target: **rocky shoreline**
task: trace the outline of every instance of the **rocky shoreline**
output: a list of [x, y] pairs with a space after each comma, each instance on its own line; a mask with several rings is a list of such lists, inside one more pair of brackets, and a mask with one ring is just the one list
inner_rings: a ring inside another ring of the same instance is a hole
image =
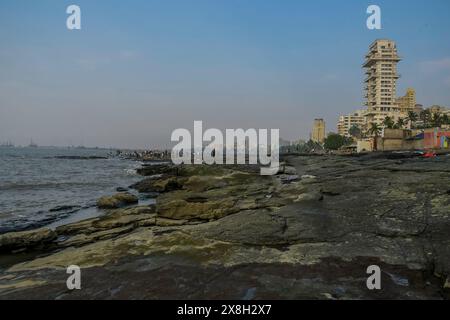
[[[145, 178], [131, 187], [142, 194], [157, 198], [153, 205], [136, 205], [136, 197], [125, 192], [100, 199], [97, 204], [107, 212], [102, 216], [58, 227], [54, 230], [43, 228], [0, 235], [0, 298], [83, 299], [337, 299], [449, 299], [450, 285], [450, 157], [427, 159], [409, 157], [369, 155], [356, 158], [326, 155], [318, 157], [290, 155], [284, 157], [282, 167], [276, 176], [260, 176], [257, 166], [176, 166], [169, 164], [149, 165], [137, 170]], [[373, 263], [382, 268], [382, 291], [369, 291], [366, 287], [366, 267]], [[66, 267], [77, 264], [82, 270], [82, 290], [69, 291], [66, 286]]]

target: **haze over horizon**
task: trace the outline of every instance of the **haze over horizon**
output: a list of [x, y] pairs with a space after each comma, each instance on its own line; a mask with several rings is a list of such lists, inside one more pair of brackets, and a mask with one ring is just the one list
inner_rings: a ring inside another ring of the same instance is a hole
[[[130, 148], [169, 147], [171, 132], [178, 127], [193, 130], [194, 120], [202, 120], [205, 128], [279, 128], [281, 138], [289, 140], [307, 139], [314, 118], [325, 118], [328, 131], [335, 131], [339, 114], [347, 113], [363, 107], [363, 86], [364, 72], [361, 67], [370, 44], [379, 37], [395, 40], [402, 60], [399, 64], [398, 96], [403, 95], [409, 86], [417, 91], [417, 102], [429, 106], [435, 104], [450, 107], [450, 4], [449, 0], [379, 1], [350, 0], [343, 2], [321, 0], [313, 2], [285, 1], [249, 1], [227, 0], [163, 1], [50, 1], [3, 0], [0, 4], [0, 142], [11, 140], [16, 144], [26, 145], [32, 139], [40, 145], [66, 146], [71, 145]], [[69, 31], [66, 27], [66, 7], [71, 4], [80, 5], [82, 13], [82, 30]], [[382, 30], [376, 31], [366, 29], [366, 8], [371, 4], [380, 5], [382, 12]]]

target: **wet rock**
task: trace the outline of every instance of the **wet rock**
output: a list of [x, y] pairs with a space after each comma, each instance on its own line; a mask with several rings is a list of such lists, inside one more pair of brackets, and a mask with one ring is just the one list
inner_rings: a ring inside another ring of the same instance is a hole
[[209, 220], [218, 219], [230, 214], [235, 213], [239, 211], [238, 207], [234, 207], [234, 203], [227, 200], [222, 200], [203, 202], [189, 202], [182, 199], [178, 199], [166, 203], [162, 202], [157, 207], [157, 213], [159, 217], [167, 218], [177, 220], [187, 220], [192, 219]]
[[48, 228], [40, 228], [42, 229], [30, 230], [31, 231], [12, 232], [0, 235], [0, 251], [7, 251], [20, 249], [27, 248], [32, 248], [45, 245], [45, 244], [50, 242], [56, 238], [56, 233]]
[[63, 241], [58, 244], [63, 247], [76, 246], [80, 246], [92, 243], [98, 241], [112, 238], [122, 234], [128, 233], [134, 229], [134, 225], [124, 225], [126, 226], [115, 227], [104, 230], [91, 233], [87, 234], [82, 233], [69, 238]]
[[313, 192], [304, 193], [299, 195], [294, 201], [294, 202], [311, 201], [319, 201], [323, 200], [323, 196], [322, 193], [315, 191], [311, 191]]
[[[435, 159], [436, 163], [424, 162], [420, 159], [391, 160], [386, 157], [360, 158], [325, 156], [319, 157], [305, 157], [293, 156], [285, 159], [284, 169], [292, 167], [302, 179], [283, 183], [283, 174], [273, 177], [261, 177], [258, 170], [235, 166], [181, 166], [176, 175], [166, 174], [148, 178], [152, 186], [157, 179], [164, 191], [164, 180], [177, 179], [178, 189], [161, 193], [152, 207], [132, 207], [110, 210], [103, 216], [56, 229], [61, 248], [12, 267], [4, 273], [11, 278], [0, 279], [0, 297], [26, 297], [38, 293], [50, 297], [60, 297], [66, 294], [58, 277], [69, 262], [83, 267], [83, 277], [89, 277], [82, 294], [89, 297], [116, 298], [228, 298], [345, 299], [378, 298], [437, 299], [448, 296], [450, 267], [450, 214], [450, 198], [446, 193], [450, 180], [447, 159]], [[366, 267], [372, 264], [380, 265], [382, 271], [383, 290], [374, 292], [365, 289]], [[11, 291], [2, 288], [20, 278], [38, 284], [43, 276], [46, 282], [38, 287], [25, 286]]]
[[155, 225], [162, 227], [180, 226], [188, 223], [188, 220], [176, 220], [158, 217], [158, 218], [155, 219]]
[[298, 181], [299, 179], [298, 175], [279, 175], [278, 177], [282, 183], [284, 183], [288, 184], [295, 181]]
[[108, 159], [108, 157], [100, 156], [56, 156], [53, 158], [57, 159], [74, 160], [101, 160]]
[[118, 193], [112, 196], [104, 196], [98, 199], [97, 202], [97, 207], [104, 209], [110, 209], [119, 208], [128, 205], [138, 203], [138, 199], [136, 196], [129, 193]]
[[58, 206], [53, 208], [48, 211], [50, 212], [54, 212], [65, 211], [69, 211], [76, 210], [80, 209], [80, 206], [76, 206], [65, 205], [61, 206]]
[[194, 192], [202, 192], [214, 189], [217, 189], [225, 187], [230, 184], [223, 177], [207, 176], [191, 176], [184, 182], [183, 187], [187, 190]]
[[149, 225], [154, 225], [155, 215], [156, 217], [154, 204], [149, 206], [139, 206], [110, 210], [107, 214], [94, 218], [81, 221], [66, 225], [60, 226], [56, 229], [57, 236], [71, 236], [75, 234], [88, 234], [112, 228], [122, 227], [128, 225], [133, 225], [136, 227], [140, 224], [144, 224], [144, 221], [152, 220], [154, 223], [146, 223]]
[[161, 178], [151, 178], [145, 179], [131, 186], [131, 188], [135, 189], [142, 193], [161, 193], [168, 192], [181, 189], [182, 187], [181, 179], [174, 177], [163, 177]]
[[289, 166], [284, 166], [283, 174], [284, 172], [284, 174], [292, 176], [297, 175], [297, 169], [296, 171], [295, 167]]
[[172, 164], [152, 164], [150, 165], [145, 165], [141, 168], [139, 168], [135, 171], [140, 175], [145, 176], [151, 176], [161, 174], [174, 175], [178, 175], [178, 173], [179, 167], [176, 166]]
[[444, 289], [450, 290], [450, 276], [448, 277], [447, 278], [443, 286]]

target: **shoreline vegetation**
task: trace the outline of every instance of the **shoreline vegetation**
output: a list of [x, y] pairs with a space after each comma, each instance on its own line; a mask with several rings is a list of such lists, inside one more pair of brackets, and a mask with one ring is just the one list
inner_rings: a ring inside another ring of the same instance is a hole
[[[46, 227], [24, 231], [0, 234], [0, 298], [79, 299], [410, 299], [450, 299], [450, 156], [423, 159], [414, 153], [365, 153], [356, 156], [286, 154], [282, 156], [279, 174], [272, 176], [261, 176], [257, 165], [174, 165], [170, 163], [146, 163], [136, 171], [144, 178], [130, 187], [141, 195], [155, 199], [155, 203], [142, 205], [137, 203], [137, 197], [124, 189], [116, 194], [98, 199], [97, 206], [105, 211], [103, 215], [50, 229]], [[366, 287], [366, 268], [374, 263], [382, 268], [382, 291], [369, 291]], [[77, 264], [82, 270], [82, 290], [69, 291], [66, 286], [66, 267]]]

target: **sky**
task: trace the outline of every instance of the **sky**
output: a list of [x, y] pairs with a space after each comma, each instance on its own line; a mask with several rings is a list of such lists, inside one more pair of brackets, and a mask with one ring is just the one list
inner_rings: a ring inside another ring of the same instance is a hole
[[[278, 128], [284, 140], [308, 139], [314, 118], [325, 118], [328, 131], [336, 131], [338, 116], [363, 107], [363, 61], [369, 45], [377, 38], [388, 38], [396, 41], [402, 61], [399, 65], [398, 95], [403, 95], [408, 86], [416, 89], [418, 103], [428, 106], [435, 104], [450, 106], [450, 0], [396, 0], [380, 1], [348, 0], [344, 1], [326, 0], [305, 1], [293, 0], [130, 0], [126, 1], [112, 0], [0, 0], [0, 143], [10, 140], [17, 144], [28, 144], [31, 138], [40, 145], [77, 145], [124, 148], [158, 148], [171, 146], [170, 137], [173, 130], [183, 127], [193, 131], [193, 120], [202, 120], [204, 128]], [[380, 5], [382, 17], [382, 30], [370, 30], [366, 28], [367, 8], [371, 4]], [[81, 9], [81, 30], [68, 30], [66, 26], [66, 7], [76, 3]]]

